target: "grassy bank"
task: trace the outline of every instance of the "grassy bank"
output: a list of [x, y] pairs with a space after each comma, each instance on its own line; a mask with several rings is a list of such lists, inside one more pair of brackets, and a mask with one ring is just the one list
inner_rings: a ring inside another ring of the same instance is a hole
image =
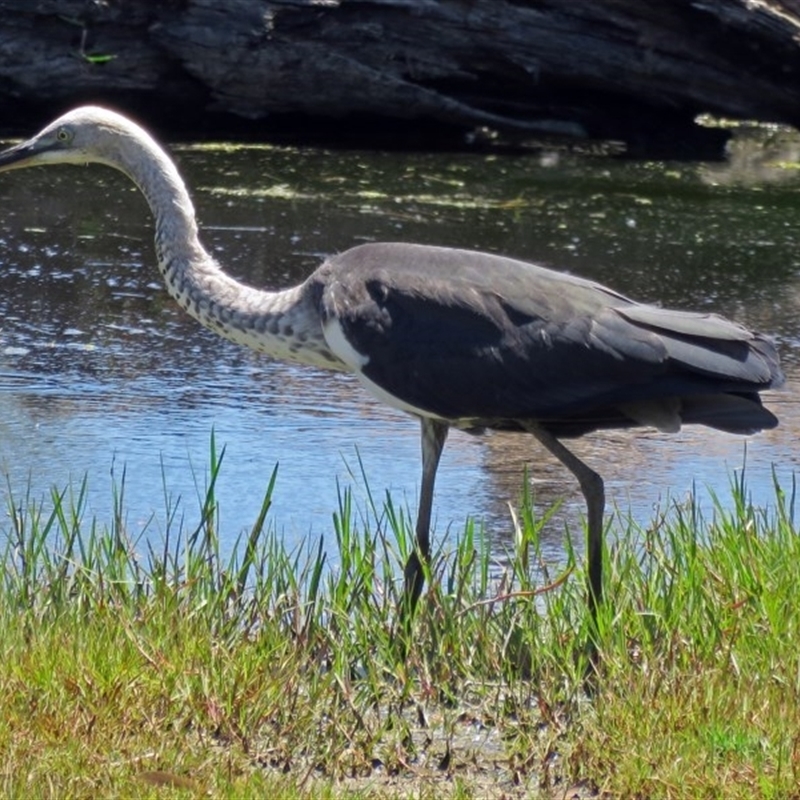
[[800, 542], [791, 520], [793, 503], [779, 488], [770, 511], [752, 508], [741, 485], [705, 519], [690, 505], [672, 509], [647, 530], [614, 528], [608, 560], [607, 597], [611, 600], [600, 621], [601, 670], [587, 691], [583, 648], [587, 635], [582, 554], [556, 569], [541, 562], [529, 503], [520, 512], [516, 551], [506, 565], [493, 564], [477, 535], [469, 527], [452, 550], [438, 555], [405, 662], [394, 626], [399, 568], [410, 544], [408, 520], [389, 503], [357, 512], [343, 493], [326, 545], [338, 565], [329, 569], [319, 540], [288, 553], [268, 522], [269, 486], [262, 517], [229, 560], [219, 555], [213, 485], [220, 461], [212, 455], [211, 483], [197, 530], [167, 533], [161, 542], [130, 541], [124, 526], [124, 486], [111, 522], [84, 519], [82, 486], [43, 501], [14, 497], [1, 530], [8, 536], [0, 594], [0, 795], [11, 797], [449, 797], [800, 798], [800, 603], [798, 597]]

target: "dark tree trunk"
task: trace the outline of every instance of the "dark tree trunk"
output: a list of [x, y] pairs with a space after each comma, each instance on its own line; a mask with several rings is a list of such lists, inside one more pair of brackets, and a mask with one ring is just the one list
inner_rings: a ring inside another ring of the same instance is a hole
[[6, 130], [23, 125], [23, 110], [43, 118], [78, 102], [103, 101], [165, 123], [194, 125], [210, 111], [257, 122], [263, 132], [286, 114], [318, 132], [365, 135], [365, 120], [392, 120], [391, 129], [421, 136], [437, 128], [460, 133], [488, 128], [508, 139], [555, 135], [581, 139], [617, 139], [632, 147], [685, 144], [690, 150], [707, 139], [718, 143], [718, 133], [693, 125], [697, 113], [797, 124], [800, 113], [800, 3], [795, 0], [447, 0], [107, 0], [0, 0], [0, 121]]

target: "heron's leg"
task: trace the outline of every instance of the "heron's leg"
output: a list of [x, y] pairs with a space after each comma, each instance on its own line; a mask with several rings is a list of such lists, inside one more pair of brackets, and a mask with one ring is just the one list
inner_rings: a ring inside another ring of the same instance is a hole
[[592, 623], [596, 623], [597, 610], [602, 601], [603, 518], [605, 503], [604, 483], [600, 475], [590, 468], [552, 435], [534, 424], [527, 428], [542, 444], [545, 448], [570, 470], [579, 482], [587, 507], [587, 550], [588, 572], [588, 602]]
[[430, 528], [435, 477], [441, 454], [448, 433], [449, 427], [447, 423], [427, 418], [421, 418], [422, 476], [418, 514], [416, 526], [416, 545], [405, 566], [404, 575], [405, 579], [404, 600], [405, 608], [409, 618], [414, 610], [424, 584], [423, 562], [427, 563], [430, 555]]

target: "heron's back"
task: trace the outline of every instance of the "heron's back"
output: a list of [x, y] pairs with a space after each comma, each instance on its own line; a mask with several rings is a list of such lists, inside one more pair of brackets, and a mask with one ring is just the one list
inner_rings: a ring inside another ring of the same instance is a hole
[[350, 347], [361, 357], [355, 369], [400, 405], [465, 426], [516, 428], [523, 422], [536, 421], [559, 436], [579, 435], [593, 429], [650, 424], [669, 431], [690, 422], [742, 433], [772, 427], [778, 422], [762, 405], [758, 393], [783, 382], [777, 350], [770, 339], [716, 315], [667, 310], [637, 303], [601, 285], [539, 266], [488, 254], [429, 246], [388, 243], [363, 245], [329, 260], [318, 272], [320, 313], [324, 320], [335, 318]]

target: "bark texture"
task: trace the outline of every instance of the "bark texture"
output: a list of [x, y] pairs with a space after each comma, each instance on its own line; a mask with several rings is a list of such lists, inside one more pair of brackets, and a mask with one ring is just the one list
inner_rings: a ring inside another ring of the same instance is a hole
[[633, 147], [642, 142], [671, 142], [698, 134], [692, 120], [699, 112], [798, 124], [800, 109], [800, 0], [356, 0], [0, 0], [0, 123], [9, 130], [24, 110], [45, 117], [77, 102], [102, 101], [177, 123], [211, 111], [268, 124], [284, 113], [315, 120], [337, 118], [341, 129], [357, 120], [429, 120], [462, 130], [489, 128], [517, 137], [546, 134], [623, 140]]

